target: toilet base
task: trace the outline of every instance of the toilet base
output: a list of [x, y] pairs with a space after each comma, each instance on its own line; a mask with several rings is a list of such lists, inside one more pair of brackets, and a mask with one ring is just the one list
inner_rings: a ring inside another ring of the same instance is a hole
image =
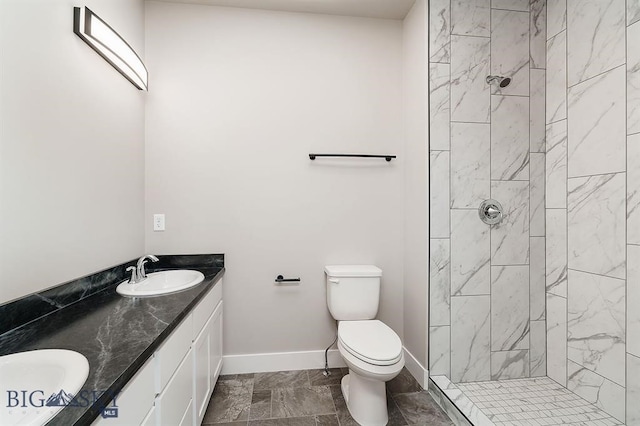
[[385, 426], [388, 422], [388, 416], [385, 381], [373, 380], [361, 376], [355, 373], [350, 369], [349, 374], [343, 377], [341, 383], [341, 388], [349, 411], [354, 420], [363, 426]]

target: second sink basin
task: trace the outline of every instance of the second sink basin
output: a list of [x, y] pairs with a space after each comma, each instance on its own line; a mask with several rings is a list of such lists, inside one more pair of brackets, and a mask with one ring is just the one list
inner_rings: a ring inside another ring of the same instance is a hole
[[[0, 407], [0, 425], [24, 425], [37, 426], [45, 424], [69, 403], [74, 404], [73, 398], [82, 387], [88, 377], [89, 369], [89, 364], [86, 358], [81, 354], [73, 351], [60, 349], [43, 349], [7, 355], [0, 357], [0, 393], [2, 400]], [[77, 401], [88, 401], [81, 399]]]
[[204, 276], [201, 272], [192, 270], [169, 270], [148, 274], [146, 279], [136, 284], [131, 284], [127, 282], [120, 283], [116, 289], [117, 293], [126, 296], [141, 297], [161, 295], [181, 291], [199, 284], [204, 280]]

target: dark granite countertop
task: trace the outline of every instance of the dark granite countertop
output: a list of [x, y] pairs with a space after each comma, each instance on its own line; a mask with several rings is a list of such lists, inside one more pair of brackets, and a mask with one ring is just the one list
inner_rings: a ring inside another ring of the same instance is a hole
[[[148, 298], [134, 298], [124, 297], [116, 293], [114, 285], [79, 301], [22, 326], [0, 336], [0, 355], [39, 349], [69, 349], [83, 354], [89, 361], [90, 371], [82, 390], [104, 392], [92, 406], [66, 406], [47, 425], [89, 425], [100, 415], [101, 409], [118, 393], [197, 304], [220, 280], [225, 271], [224, 267], [195, 267], [189, 264], [189, 269], [200, 270], [206, 277], [201, 284], [181, 292]], [[149, 267], [149, 272], [165, 269], [179, 269], [179, 265], [161, 264], [156, 268]]]

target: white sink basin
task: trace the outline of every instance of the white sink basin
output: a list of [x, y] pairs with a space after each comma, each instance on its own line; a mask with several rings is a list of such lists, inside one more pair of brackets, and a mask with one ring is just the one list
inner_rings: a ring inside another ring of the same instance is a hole
[[82, 387], [88, 377], [89, 369], [89, 363], [84, 356], [74, 351], [57, 349], [46, 349], [17, 353], [0, 357], [0, 394], [2, 398], [0, 402], [0, 425], [43, 425], [64, 408]]
[[136, 297], [153, 296], [166, 294], [184, 290], [199, 284], [204, 280], [204, 276], [201, 272], [192, 270], [169, 270], [148, 274], [146, 279], [136, 284], [130, 284], [126, 282], [119, 284], [115, 291], [122, 295]]

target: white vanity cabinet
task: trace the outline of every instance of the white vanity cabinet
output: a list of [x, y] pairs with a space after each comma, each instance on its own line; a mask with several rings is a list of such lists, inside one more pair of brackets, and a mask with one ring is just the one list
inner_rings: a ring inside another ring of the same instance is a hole
[[[221, 370], [222, 364], [222, 316], [223, 304], [221, 300], [217, 305], [215, 310], [206, 319], [205, 323], [198, 334], [194, 339], [193, 348], [193, 355], [194, 377], [193, 386], [194, 408], [194, 417], [198, 426], [201, 423], [204, 417], [213, 389]], [[194, 325], [197, 320], [195, 316], [197, 312], [194, 312]], [[194, 326], [194, 333], [199, 328]]]
[[106, 418], [99, 417], [93, 424], [98, 426], [143, 425], [172, 425], [197, 426], [201, 424], [222, 366], [222, 279], [207, 294], [173, 332], [147, 362], [126, 385], [116, 399], [118, 410], [118, 417]]

